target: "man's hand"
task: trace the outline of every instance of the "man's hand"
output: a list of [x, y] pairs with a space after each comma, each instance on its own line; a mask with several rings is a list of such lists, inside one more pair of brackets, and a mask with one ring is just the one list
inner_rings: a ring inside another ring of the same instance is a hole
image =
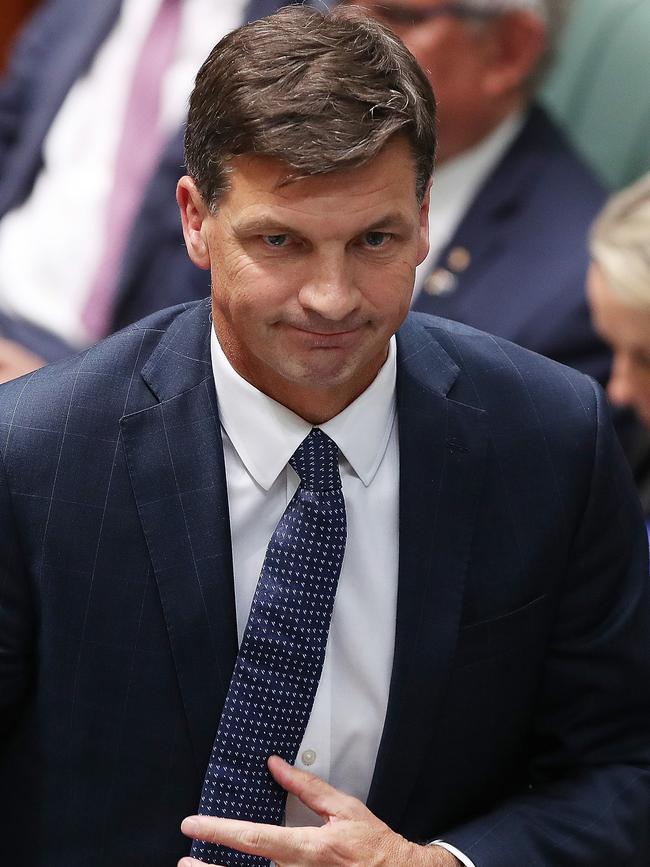
[[0, 383], [4, 382], [30, 372], [44, 365], [45, 361], [16, 342], [2, 338], [0, 338]]
[[[314, 775], [293, 767], [274, 755], [267, 763], [273, 777], [284, 789], [293, 794], [325, 821], [323, 827], [288, 828], [242, 821], [199, 816], [190, 817], [184, 820], [180, 829], [189, 837], [223, 845], [250, 854], [266, 857], [280, 867], [392, 867], [456, 867], [459, 863], [450, 853], [439, 847], [420, 846], [409, 842], [372, 814], [359, 800], [338, 791]], [[184, 857], [177, 867], [200, 867], [201, 861]]]

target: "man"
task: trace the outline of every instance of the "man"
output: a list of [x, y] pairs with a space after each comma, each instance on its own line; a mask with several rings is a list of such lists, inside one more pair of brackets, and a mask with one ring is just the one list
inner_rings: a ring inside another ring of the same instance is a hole
[[604, 202], [603, 189], [534, 98], [534, 91], [555, 50], [571, 2], [561, 0], [353, 0], [393, 29], [428, 72], [439, 106], [438, 168], [432, 191], [430, 218], [431, 249], [418, 277], [413, 308], [458, 320], [501, 336], [595, 376], [603, 385], [611, 367], [609, 353], [590, 325], [585, 296], [588, 227]]
[[266, 15], [285, 4], [277, 0], [96, 0], [47, 0], [30, 22], [16, 48], [9, 71], [0, 84], [0, 382], [72, 353], [122, 326], [169, 304], [203, 297], [210, 290], [203, 273], [193, 267], [184, 252], [174, 197], [175, 184], [182, 173], [182, 129], [195, 71], [218, 39], [241, 22]]
[[415, 269], [427, 250], [427, 197], [434, 143], [434, 102], [426, 77], [398, 40], [374, 22], [292, 8], [234, 32], [217, 46], [197, 77], [186, 138], [187, 176], [179, 182], [178, 197], [189, 256], [212, 275], [212, 299], [158, 313], [73, 358], [1, 388], [0, 567], [0, 809], [4, 861], [51, 867], [106, 864], [162, 866], [189, 854], [184, 818], [194, 857], [215, 864], [366, 865], [609, 867], [612, 863], [643, 867], [650, 851], [650, 696], [650, 612], [644, 527], [597, 387], [583, 375], [465, 326], [408, 312]]

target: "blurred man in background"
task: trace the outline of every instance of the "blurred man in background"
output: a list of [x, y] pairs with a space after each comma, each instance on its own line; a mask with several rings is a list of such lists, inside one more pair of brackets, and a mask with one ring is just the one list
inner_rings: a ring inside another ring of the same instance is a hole
[[414, 299], [415, 309], [452, 318], [489, 331], [607, 381], [610, 357], [590, 325], [584, 290], [587, 263], [586, 240], [589, 225], [604, 199], [604, 191], [543, 110], [534, 101], [535, 87], [552, 58], [571, 0], [355, 0], [355, 4], [395, 30], [428, 73], [439, 104], [439, 155], [430, 208], [430, 254], [419, 270]]
[[17, 45], [8, 74], [0, 85], [0, 381], [27, 371], [46, 361], [65, 356], [147, 313], [171, 304], [209, 294], [209, 283], [185, 256], [175, 200], [175, 187], [183, 166], [181, 127], [196, 70], [218, 38], [241, 23], [270, 13], [286, 3], [279, 0], [134, 0], [48, 0], [30, 22]]

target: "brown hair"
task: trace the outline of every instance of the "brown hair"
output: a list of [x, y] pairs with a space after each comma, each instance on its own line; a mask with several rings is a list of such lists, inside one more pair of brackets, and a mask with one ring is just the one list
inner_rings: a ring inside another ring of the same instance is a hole
[[322, 12], [300, 6], [289, 6], [272, 15], [240, 27], [221, 40], [200, 69], [191, 99], [185, 141], [186, 166], [207, 205], [213, 210], [227, 187], [228, 159], [239, 155], [254, 154], [277, 157], [290, 166], [290, 180], [362, 165], [372, 159], [395, 133], [403, 133], [409, 139], [416, 167], [416, 193], [421, 202], [432, 173], [435, 148], [435, 102], [428, 78], [399, 39], [384, 27], [353, 9]]

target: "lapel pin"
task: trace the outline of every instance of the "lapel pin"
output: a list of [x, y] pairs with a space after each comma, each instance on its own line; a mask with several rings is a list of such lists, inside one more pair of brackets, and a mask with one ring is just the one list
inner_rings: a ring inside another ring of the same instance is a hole
[[462, 273], [468, 268], [471, 263], [471, 255], [468, 249], [462, 246], [456, 246], [449, 251], [447, 259], [447, 264], [450, 270], [456, 273]]
[[457, 281], [456, 275], [444, 268], [436, 268], [427, 278], [424, 283], [424, 291], [431, 296], [440, 296], [449, 294], [455, 290]]

